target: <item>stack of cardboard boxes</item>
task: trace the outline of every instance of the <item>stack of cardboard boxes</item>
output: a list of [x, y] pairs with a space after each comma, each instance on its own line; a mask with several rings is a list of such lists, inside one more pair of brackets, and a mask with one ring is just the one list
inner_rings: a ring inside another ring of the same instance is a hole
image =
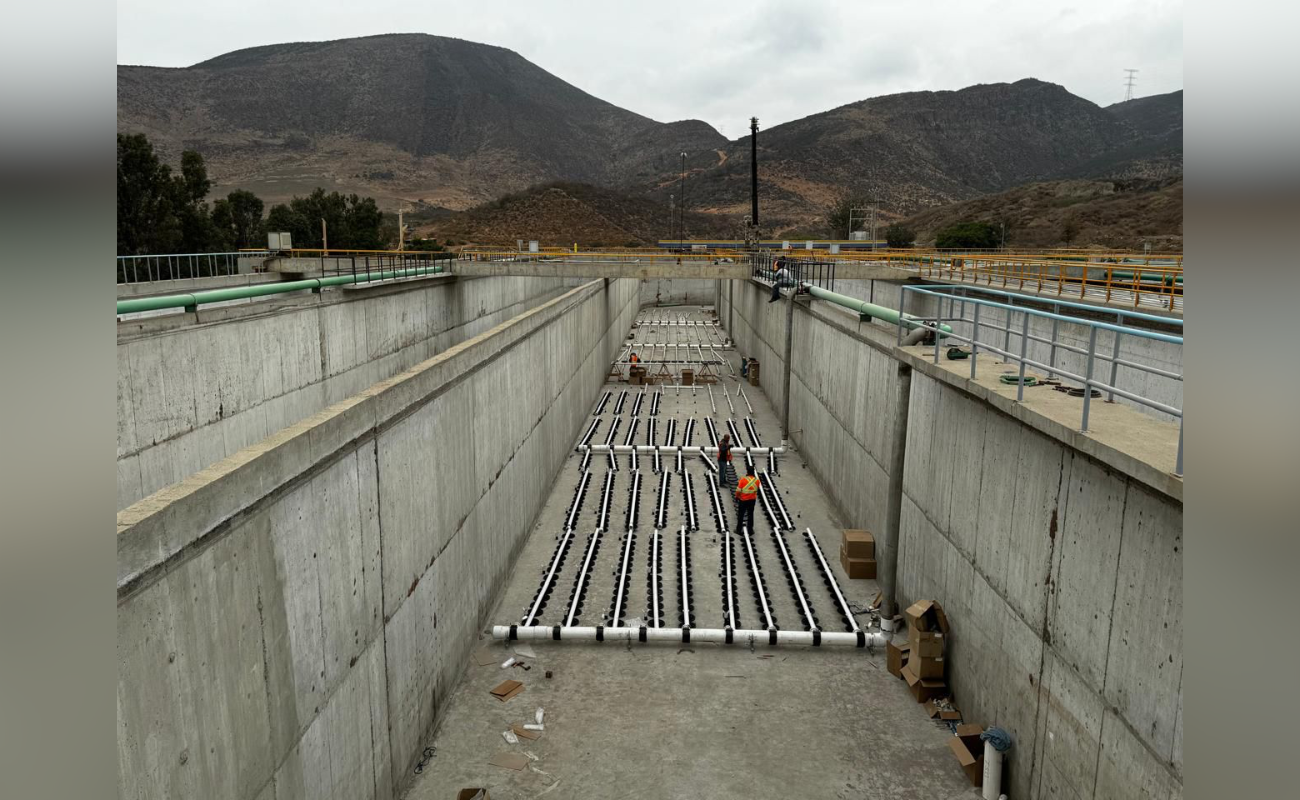
[[841, 563], [848, 578], [853, 579], [865, 578], [870, 579], [876, 578], [876, 565], [873, 535], [866, 530], [842, 530], [842, 544], [840, 553]]
[[921, 600], [906, 609], [904, 615], [908, 625], [908, 655], [906, 663], [901, 666], [900, 672], [917, 702], [924, 702], [937, 697], [947, 696], [949, 692], [944, 678], [945, 670], [944, 652], [948, 623], [946, 616], [939, 604], [929, 600]]

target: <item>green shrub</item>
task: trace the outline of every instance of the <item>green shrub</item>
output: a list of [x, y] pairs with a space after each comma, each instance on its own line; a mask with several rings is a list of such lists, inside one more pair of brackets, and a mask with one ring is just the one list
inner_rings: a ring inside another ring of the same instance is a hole
[[942, 249], [993, 249], [999, 246], [1000, 238], [999, 228], [989, 223], [981, 222], [960, 222], [936, 232], [936, 247]]

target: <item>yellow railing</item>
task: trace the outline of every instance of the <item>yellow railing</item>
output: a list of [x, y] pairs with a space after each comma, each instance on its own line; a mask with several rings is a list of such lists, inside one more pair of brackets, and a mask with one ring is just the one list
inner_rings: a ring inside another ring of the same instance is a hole
[[1100, 300], [1110, 303], [1123, 302], [1135, 306], [1155, 306], [1173, 310], [1184, 291], [1181, 258], [1174, 264], [1116, 263], [1091, 259], [1085, 262], [1038, 256], [992, 256], [916, 254], [909, 259], [900, 259], [897, 265], [915, 271], [922, 277], [973, 283], [1020, 291], [1029, 291], [1069, 298]]

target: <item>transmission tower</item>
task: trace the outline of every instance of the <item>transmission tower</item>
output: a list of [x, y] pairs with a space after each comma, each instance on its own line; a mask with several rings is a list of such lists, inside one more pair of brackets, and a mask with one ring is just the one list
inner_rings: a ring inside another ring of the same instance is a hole
[[1125, 99], [1126, 102], [1133, 99], [1133, 91], [1135, 86], [1137, 69], [1125, 69], [1124, 71], [1127, 73], [1125, 83], [1126, 90]]

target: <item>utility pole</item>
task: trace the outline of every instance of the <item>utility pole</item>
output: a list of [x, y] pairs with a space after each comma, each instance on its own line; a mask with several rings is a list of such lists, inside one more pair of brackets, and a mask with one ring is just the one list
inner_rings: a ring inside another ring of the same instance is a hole
[[399, 206], [398, 217], [398, 251], [401, 252], [404, 250], [404, 226], [403, 217], [404, 207]]
[[683, 151], [680, 155], [681, 159], [681, 192], [683, 196], [683, 201], [680, 205], [679, 213], [681, 221], [679, 231], [679, 251], [684, 250], [684, 243], [685, 233], [684, 229], [685, 223], [686, 196], [685, 187], [685, 164], [687, 153]]
[[676, 195], [670, 194], [670, 212], [669, 223], [668, 240], [675, 238], [673, 229], [676, 227], [675, 196]]
[[1126, 74], [1126, 80], [1125, 84], [1126, 88], [1125, 101], [1129, 101], [1133, 99], [1133, 92], [1136, 80], [1136, 73], [1140, 70], [1136, 69], [1125, 69]]
[[757, 117], [751, 117], [750, 123], [751, 137], [751, 224], [756, 228], [759, 223], [758, 198], [758, 181], [757, 144], [758, 122]]
[[328, 245], [326, 223], [325, 218], [321, 218], [322, 238], [322, 258], [328, 250]]

